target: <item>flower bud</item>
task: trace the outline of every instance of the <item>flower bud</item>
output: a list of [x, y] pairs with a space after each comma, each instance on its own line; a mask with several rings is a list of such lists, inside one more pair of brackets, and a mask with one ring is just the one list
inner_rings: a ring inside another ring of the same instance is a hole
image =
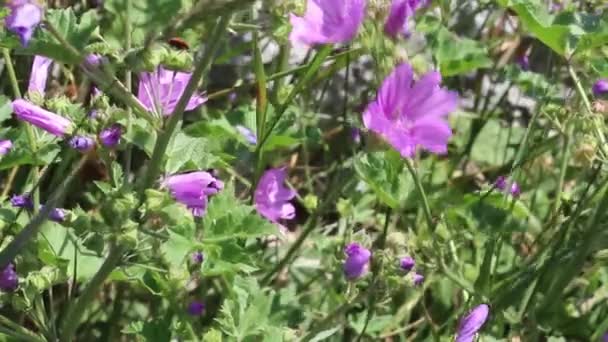
[[81, 152], [86, 152], [90, 150], [94, 147], [95, 143], [93, 139], [89, 137], [80, 135], [78, 136], [74, 136], [74, 137], [70, 139], [69, 144], [72, 148], [77, 150]]
[[357, 243], [352, 243], [347, 245], [345, 249], [345, 253], [347, 256], [343, 266], [343, 270], [346, 278], [349, 280], [355, 280], [363, 276], [368, 272], [369, 268], [369, 262], [372, 254], [371, 251], [363, 247]]
[[408, 256], [400, 259], [400, 268], [407, 273], [408, 272], [412, 270], [415, 265], [415, 260], [412, 258]]
[[204, 312], [205, 310], [205, 306], [203, 302], [197, 300], [193, 300], [188, 306], [187, 311], [191, 316], [201, 316]]
[[11, 141], [9, 140], [0, 140], [0, 155], [5, 155], [11, 150], [13, 145]]
[[11, 292], [15, 290], [18, 286], [18, 276], [15, 270], [15, 267], [13, 263], [9, 263], [0, 273], [0, 290], [7, 292]]

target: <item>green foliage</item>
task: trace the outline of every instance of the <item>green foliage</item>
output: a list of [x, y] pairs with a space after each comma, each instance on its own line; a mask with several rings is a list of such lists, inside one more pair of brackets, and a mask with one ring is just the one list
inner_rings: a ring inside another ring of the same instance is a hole
[[453, 33], [441, 27], [434, 38], [436, 47], [434, 51], [435, 57], [439, 64], [439, 68], [443, 76], [453, 76], [461, 74], [465, 74], [481, 68], [487, 68], [491, 66], [492, 62], [488, 55], [487, 49], [481, 44], [475, 40], [459, 37]]

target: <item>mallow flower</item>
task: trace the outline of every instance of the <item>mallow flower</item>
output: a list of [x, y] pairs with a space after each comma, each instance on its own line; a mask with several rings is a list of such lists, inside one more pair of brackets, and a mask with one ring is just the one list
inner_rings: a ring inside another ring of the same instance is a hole
[[322, 44], [346, 43], [353, 39], [356, 35], [359, 28], [364, 20], [366, 4], [365, 0], [308, 0], [305, 13], [302, 18], [290, 12], [290, 21], [292, 28], [289, 38], [292, 44], [297, 45], [312, 46]]
[[295, 207], [289, 201], [296, 196], [296, 192], [284, 185], [287, 176], [285, 168], [276, 168], [267, 170], [260, 179], [254, 193], [254, 201], [255, 207], [259, 214], [274, 223], [278, 223], [282, 219], [288, 220], [295, 218]]
[[8, 153], [12, 148], [13, 144], [12, 144], [11, 140], [0, 140], [0, 155], [4, 155]]
[[[138, 100], [150, 111], [161, 115], [168, 116], [172, 114], [191, 77], [191, 73], [181, 72], [169, 70], [160, 66], [153, 72], [142, 72], [139, 76]], [[186, 106], [185, 110], [192, 110], [205, 103], [208, 99], [202, 94], [195, 92], [190, 99]]]
[[407, 256], [400, 259], [400, 268], [406, 273], [410, 271], [414, 268], [415, 264], [415, 260], [411, 257]]
[[509, 189], [507, 189], [509, 181], [508, 180], [505, 176], [499, 176], [495, 181], [494, 183], [494, 187], [499, 190], [505, 193], [510, 193], [514, 198], [518, 198], [521, 194], [521, 190], [520, 187], [517, 182], [513, 181], [512, 180], [511, 185]]
[[475, 336], [487, 320], [489, 313], [489, 306], [486, 304], [481, 304], [476, 307], [467, 315], [462, 319], [459, 325], [455, 340], [457, 342], [473, 342]]
[[208, 202], [208, 197], [217, 194], [224, 186], [223, 182], [217, 179], [207, 172], [203, 171], [192, 172], [167, 176], [162, 182], [162, 186], [168, 189], [174, 199], [183, 204], [190, 210], [194, 216], [199, 217], [204, 215]]
[[69, 142], [70, 147], [77, 150], [82, 152], [86, 152], [90, 150], [94, 147], [95, 143], [93, 139], [87, 136], [79, 135], [71, 138]]
[[10, 200], [12, 206], [16, 208], [33, 209], [34, 207], [33, 202], [30, 195], [26, 193], [27, 194], [17, 195], [13, 195]]
[[39, 55], [35, 55], [33, 63], [31, 70], [28, 88], [28, 92], [37, 92], [42, 95], [46, 94], [45, 93], [47, 80], [49, 72], [49, 69], [53, 61], [49, 58]]
[[28, 44], [34, 33], [36, 28], [42, 20], [43, 10], [35, 1], [29, 0], [8, 0], [6, 4], [10, 11], [10, 14], [5, 19], [6, 28], [19, 36], [22, 46], [27, 47]]
[[363, 120], [365, 127], [375, 132], [381, 136], [406, 158], [413, 157], [419, 147], [437, 154], [447, 154], [447, 144], [452, 133], [446, 117], [457, 108], [458, 97], [456, 93], [440, 87], [441, 77], [438, 72], [430, 72], [414, 82], [412, 67], [405, 63], [398, 66], [383, 82], [374, 101], [368, 105], [363, 115]]
[[417, 286], [421, 285], [424, 281], [424, 277], [423, 275], [418, 273], [414, 273], [412, 277], [413, 284], [416, 286]]
[[410, 35], [410, 32], [408, 23], [408, 19], [415, 14], [415, 11], [421, 7], [426, 5], [427, 0], [392, 0], [388, 17], [383, 29], [387, 35], [393, 38], [402, 35], [406, 37]]
[[114, 124], [109, 127], [103, 130], [99, 134], [99, 139], [105, 147], [112, 148], [116, 146], [119, 142], [122, 135], [122, 127], [118, 124]]
[[61, 137], [70, 132], [72, 126], [72, 122], [65, 118], [37, 106], [23, 99], [17, 99], [12, 102], [13, 111], [19, 120], [28, 122], [33, 125], [38, 127], [56, 136]]
[[7, 292], [12, 292], [17, 288], [18, 284], [18, 276], [15, 270], [15, 267], [13, 263], [9, 263], [0, 273], [0, 290]]
[[595, 96], [601, 96], [607, 94], [608, 94], [608, 79], [598, 79], [594, 84], [592, 89]]
[[345, 248], [346, 259], [343, 266], [344, 276], [349, 280], [355, 280], [363, 276], [368, 272], [369, 268], [369, 262], [372, 255], [371, 251], [365, 248], [357, 243], [349, 243]]

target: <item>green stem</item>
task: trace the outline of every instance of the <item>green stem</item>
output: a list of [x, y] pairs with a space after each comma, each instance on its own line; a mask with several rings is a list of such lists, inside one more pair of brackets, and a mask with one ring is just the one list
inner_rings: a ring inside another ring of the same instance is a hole
[[182, 117], [187, 104], [197, 87], [203, 75], [209, 68], [219, 46], [221, 35], [226, 32], [226, 28], [230, 20], [230, 15], [221, 16], [216, 24], [209, 39], [210, 43], [206, 47], [201, 46], [198, 53], [203, 53], [193, 73], [187, 86], [179, 100], [164, 129], [160, 134], [154, 148], [151, 160], [146, 173], [144, 180], [139, 189], [139, 197], [142, 201], [145, 189], [149, 188], [154, 182], [160, 174], [161, 166], [169, 142], [176, 128]]
[[115, 268], [120, 261], [124, 252], [124, 248], [113, 242], [108, 255], [106, 259], [100, 268], [87, 285], [80, 296], [76, 300], [75, 304], [70, 306], [61, 326], [61, 335], [60, 342], [70, 342], [72, 339], [82, 319], [87, 308], [94, 299], [103, 283]]
[[31, 331], [27, 329], [16, 323], [4, 316], [0, 315], [0, 325], [6, 326], [6, 328], [0, 328], [0, 332], [4, 333], [10, 336], [12, 336], [22, 341], [39, 342], [44, 342], [45, 339], [37, 335]]
[[412, 163], [411, 159], [405, 158], [405, 163], [414, 181], [415, 185], [423, 203], [423, 209], [425, 217], [429, 230], [433, 233], [435, 226], [430, 208], [426, 194], [420, 178]]
[[552, 215], [556, 215], [561, 205], [562, 191], [564, 186], [568, 163], [570, 158], [571, 148], [573, 129], [573, 124], [569, 123], [565, 123], [568, 125], [565, 135], [562, 150], [562, 160], [560, 166], [560, 170], [557, 189], [556, 196], [553, 207], [551, 211]]
[[[126, 9], [125, 16], [126, 46], [127, 51], [131, 50], [132, 44], [132, 37], [131, 33], [132, 29], [132, 25], [130, 13], [131, 13], [131, 0], [125, 0]], [[128, 184], [128, 182], [132, 161], [132, 144], [128, 144], [126, 148], [124, 159], [124, 165], [123, 184]], [[125, 82], [127, 90], [132, 94], [132, 73], [130, 69], [127, 69], [125, 76]], [[131, 107], [128, 107], [127, 116], [127, 132], [132, 132], [132, 111]]]

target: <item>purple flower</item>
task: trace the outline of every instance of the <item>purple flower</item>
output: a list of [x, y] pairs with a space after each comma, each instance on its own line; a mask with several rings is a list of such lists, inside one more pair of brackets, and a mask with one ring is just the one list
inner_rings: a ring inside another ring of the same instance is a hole
[[[146, 72], [140, 74], [138, 94], [138, 98], [147, 109], [156, 113], [167, 116], [172, 114], [191, 77], [191, 73], [179, 72], [168, 70], [162, 67], [158, 67], [156, 71], [152, 73]], [[193, 110], [207, 101], [207, 98], [202, 94], [198, 93], [194, 93], [184, 110]]]
[[361, 131], [360, 129], [355, 127], [351, 129], [351, 138], [356, 144], [360, 144], [361, 142]]
[[200, 264], [203, 262], [204, 258], [203, 252], [197, 251], [193, 253], [192, 252], [191, 258], [193, 263], [196, 264]]
[[511, 185], [510, 193], [514, 198], [518, 198], [521, 194], [521, 190], [519, 186], [516, 182], [513, 182]]
[[476, 307], [466, 316], [461, 320], [456, 336], [455, 342], [472, 342], [476, 334], [484, 324], [488, 318], [489, 312], [489, 306], [486, 304], [481, 304]]
[[504, 176], [500, 176], [495, 180], [494, 185], [494, 187], [502, 191], [503, 190], [505, 190], [507, 186], [507, 178]]
[[596, 96], [601, 96], [607, 94], [608, 94], [608, 79], [598, 79], [594, 84], [592, 90], [593, 88], [593, 94]]
[[608, 333], [605, 333], [603, 336], [602, 341], [604, 342], [608, 342]]
[[205, 309], [205, 305], [201, 301], [195, 300], [194, 300], [188, 305], [187, 312], [192, 316], [198, 316], [202, 315]]
[[8, 0], [7, 5], [10, 10], [10, 14], [5, 19], [6, 28], [19, 36], [22, 45], [26, 48], [33, 35], [36, 28], [41, 21], [43, 12], [41, 7], [34, 1], [26, 0]]
[[379, 134], [391, 144], [404, 157], [413, 157], [418, 146], [437, 154], [443, 154], [447, 152], [447, 143], [452, 133], [446, 118], [448, 114], [456, 109], [458, 100], [457, 94], [440, 87], [441, 77], [438, 72], [430, 72], [414, 83], [412, 68], [407, 64], [402, 64], [395, 69], [384, 81], [378, 92], [376, 100], [368, 105], [363, 115], [364, 126]]
[[109, 127], [103, 130], [99, 133], [99, 138], [102, 144], [108, 148], [112, 148], [116, 146], [119, 142], [122, 135], [122, 127], [118, 124], [114, 124]]
[[371, 251], [363, 247], [357, 243], [350, 243], [345, 249], [346, 259], [343, 266], [343, 270], [346, 278], [349, 280], [353, 280], [357, 279], [361, 277], [367, 273], [369, 269], [369, 262], [372, 254]]
[[266, 171], [260, 179], [254, 194], [254, 201], [256, 209], [261, 215], [272, 222], [277, 223], [282, 219], [288, 220], [295, 218], [295, 207], [289, 201], [296, 196], [296, 192], [285, 186], [284, 183], [287, 176], [285, 168], [274, 168]]
[[364, 19], [366, 5], [364, 0], [308, 0], [307, 5], [306, 12], [302, 18], [290, 12], [290, 21], [292, 28], [289, 38], [292, 44], [310, 46], [321, 44], [346, 43], [354, 38]]
[[7, 292], [11, 292], [15, 290], [18, 286], [18, 276], [15, 270], [15, 267], [13, 263], [9, 263], [0, 273], [0, 290]]
[[530, 70], [529, 52], [526, 52], [521, 54], [516, 58], [516, 63], [519, 65], [522, 70], [526, 71]]
[[11, 150], [13, 145], [11, 141], [9, 140], [0, 140], [0, 155], [5, 155]]
[[90, 150], [94, 147], [95, 143], [93, 139], [89, 137], [80, 135], [79, 136], [75, 136], [70, 139], [69, 144], [72, 148], [82, 152], [85, 152]]
[[407, 273], [408, 272], [412, 270], [415, 265], [415, 260], [411, 257], [407, 256], [400, 259], [400, 268]]
[[13, 195], [10, 200], [12, 206], [18, 208], [33, 209], [33, 203], [31, 198], [29, 194], [24, 194], [22, 195]]
[[13, 111], [16, 115], [17, 119], [28, 122], [33, 125], [38, 127], [58, 137], [62, 137], [71, 130], [72, 123], [70, 120], [48, 111], [22, 99], [17, 99], [12, 102]]
[[92, 67], [96, 67], [102, 62], [102, 58], [100, 55], [96, 54], [88, 54], [85, 58], [85, 60], [86, 64]]
[[253, 145], [257, 145], [257, 137], [255, 133], [253, 131], [246, 127], [241, 125], [236, 125], [235, 127], [238, 132], [245, 138], [247, 142]]
[[197, 171], [195, 172], [186, 173], [169, 176], [162, 181], [162, 187], [168, 188], [173, 198], [177, 201], [187, 206], [192, 212], [194, 216], [199, 217], [204, 216], [208, 201], [208, 197], [217, 193], [224, 187], [224, 184], [209, 173], [204, 171]]
[[410, 31], [408, 25], [408, 18], [414, 15], [415, 11], [421, 7], [426, 5], [426, 0], [392, 0], [390, 11], [386, 22], [384, 28], [385, 33], [390, 37], [395, 38], [400, 34], [406, 37], [410, 35]]
[[416, 286], [418, 286], [422, 284], [424, 280], [424, 276], [418, 273], [414, 273], [412, 277], [413, 283]]
[[45, 94], [47, 78], [49, 73], [49, 69], [53, 61], [49, 58], [43, 56], [35, 55], [31, 71], [28, 89], [29, 92], [37, 92], [43, 95]]
[[[499, 176], [495, 181], [493, 186], [501, 191], [506, 193], [509, 181], [505, 176]], [[512, 181], [510, 188], [508, 192], [509, 193], [515, 198], [519, 197], [521, 194], [521, 190], [518, 184], [514, 181]]]

